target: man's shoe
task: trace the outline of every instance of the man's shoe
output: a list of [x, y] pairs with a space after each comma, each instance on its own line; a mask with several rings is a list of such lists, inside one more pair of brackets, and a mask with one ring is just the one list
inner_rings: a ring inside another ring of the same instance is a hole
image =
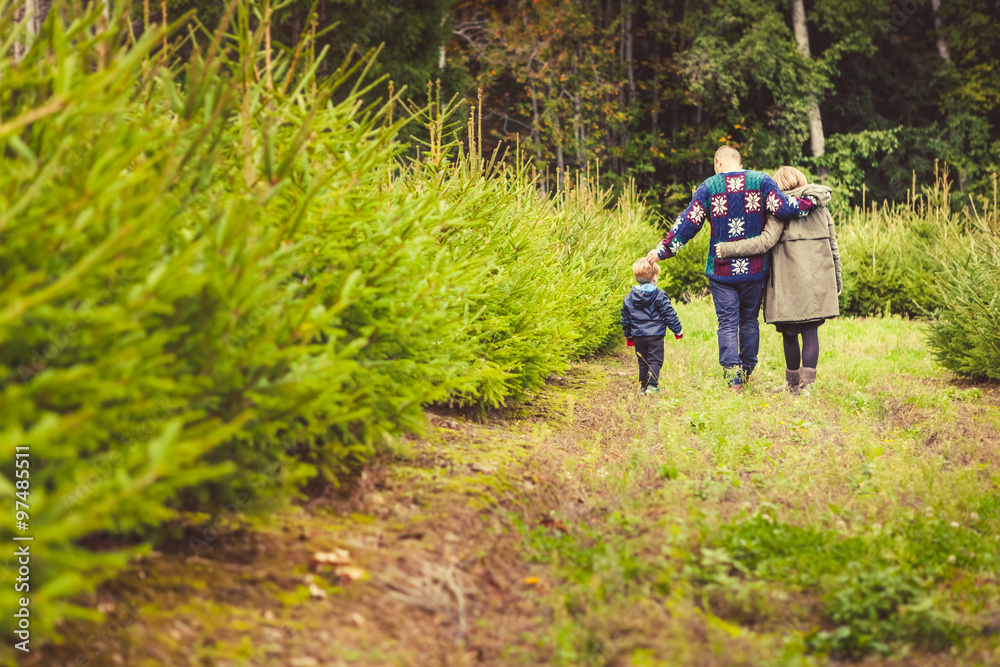
[[742, 393], [743, 389], [743, 385], [741, 384], [733, 384], [729, 385], [729, 391], [733, 393]]

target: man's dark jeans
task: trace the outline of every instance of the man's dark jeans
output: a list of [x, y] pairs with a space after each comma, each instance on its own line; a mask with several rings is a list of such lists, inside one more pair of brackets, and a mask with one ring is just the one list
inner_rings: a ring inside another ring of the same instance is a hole
[[664, 336], [635, 336], [634, 341], [634, 348], [638, 357], [639, 369], [639, 376], [641, 388], [645, 390], [647, 386], [658, 387], [658, 382], [664, 359]]
[[760, 338], [758, 316], [763, 297], [766, 279], [754, 282], [733, 284], [723, 283], [710, 279], [709, 281], [719, 325], [718, 330], [719, 358], [727, 379], [732, 384], [742, 384], [743, 380], [753, 371], [756, 365]]

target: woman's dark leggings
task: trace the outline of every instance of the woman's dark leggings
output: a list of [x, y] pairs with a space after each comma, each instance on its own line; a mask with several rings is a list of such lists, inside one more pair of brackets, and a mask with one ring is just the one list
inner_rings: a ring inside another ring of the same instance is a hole
[[818, 327], [801, 332], [802, 343], [800, 351], [798, 334], [783, 334], [783, 343], [786, 366], [789, 370], [796, 370], [803, 366], [816, 369], [818, 363], [819, 351]]

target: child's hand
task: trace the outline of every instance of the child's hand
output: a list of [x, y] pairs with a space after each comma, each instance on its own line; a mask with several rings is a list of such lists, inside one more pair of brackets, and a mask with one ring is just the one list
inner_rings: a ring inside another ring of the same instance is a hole
[[683, 339], [683, 332], [680, 334], [675, 334], [675, 339], [679, 340], [682, 339]]
[[634, 347], [634, 342], [633, 338], [627, 336], [626, 341], [626, 346], [629, 347]]

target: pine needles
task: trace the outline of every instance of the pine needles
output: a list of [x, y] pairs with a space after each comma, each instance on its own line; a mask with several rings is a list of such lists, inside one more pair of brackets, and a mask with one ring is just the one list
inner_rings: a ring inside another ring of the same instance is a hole
[[[656, 239], [645, 208], [633, 190], [610, 208], [609, 194], [583, 178], [551, 200], [540, 196], [526, 165], [465, 153], [447, 129], [447, 110], [432, 109], [434, 148], [421, 159], [406, 159], [396, 133], [412, 116], [392, 119], [393, 106], [361, 103], [371, 83], [356, 83], [371, 57], [319, 80], [309, 44], [291, 53], [262, 54], [266, 24], [252, 21], [251, 3], [234, 0], [221, 31], [203, 41], [190, 30], [188, 62], [149, 57], [171, 33], [152, 29], [131, 44], [128, 16], [53, 12], [18, 64], [0, 59], [0, 145], [0, 274], [0, 459], [10, 461], [17, 445], [30, 444], [40, 459], [32, 474], [33, 550], [45, 567], [31, 583], [39, 635], [49, 636], [61, 615], [95, 615], [79, 599], [158, 535], [158, 526], [193, 511], [216, 515], [226, 507], [254, 513], [290, 499], [304, 480], [318, 475], [331, 483], [390, 437], [423, 426], [422, 405], [438, 400], [493, 406], [537, 388], [574, 357], [594, 351], [617, 335], [615, 314], [633, 261]], [[191, 550], [197, 554], [209, 538], [188, 526]], [[0, 611], [16, 605], [13, 587], [0, 588]], [[95, 535], [134, 548], [85, 547]], [[7, 478], [1, 478], [0, 495], [13, 493]]]

